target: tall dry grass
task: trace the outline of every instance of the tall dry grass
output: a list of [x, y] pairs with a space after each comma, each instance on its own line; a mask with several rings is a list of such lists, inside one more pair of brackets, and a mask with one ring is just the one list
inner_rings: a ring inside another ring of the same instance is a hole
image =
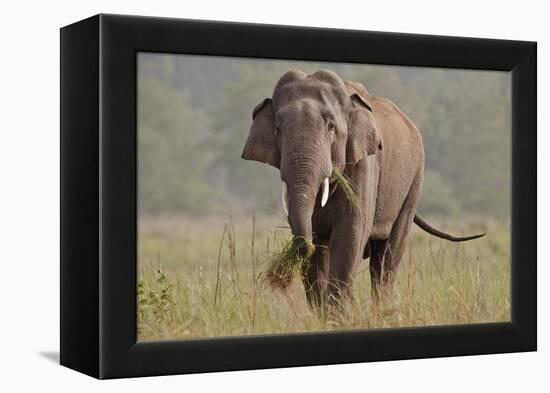
[[[360, 262], [355, 277], [353, 299], [338, 318], [320, 317], [307, 306], [303, 289], [298, 277], [285, 291], [273, 290], [263, 278], [269, 259], [289, 233], [283, 221], [278, 217], [248, 218], [222, 221], [216, 218], [197, 220], [176, 218], [142, 219], [139, 224], [138, 295], [138, 339], [147, 340], [301, 332], [494, 322], [510, 320], [510, 304], [509, 231], [506, 225], [491, 222], [483, 223], [488, 232], [487, 237], [470, 242], [457, 244], [434, 238], [418, 229], [413, 229], [406, 252], [399, 268], [395, 287], [376, 304], [371, 297], [370, 278], [367, 261]], [[439, 224], [444, 228], [457, 233], [468, 233], [479, 230], [478, 226], [466, 225], [462, 227]]]

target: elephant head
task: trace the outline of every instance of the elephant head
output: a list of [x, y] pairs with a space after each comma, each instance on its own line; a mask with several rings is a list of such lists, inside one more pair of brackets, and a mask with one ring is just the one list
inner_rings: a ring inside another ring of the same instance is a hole
[[369, 103], [357, 94], [350, 94], [343, 80], [335, 73], [331, 71], [322, 70], [309, 75], [299, 71], [289, 71], [282, 76], [276, 85], [271, 99], [267, 97], [255, 107], [252, 114], [253, 122], [242, 154], [242, 158], [268, 164], [280, 169], [282, 184], [282, 203], [294, 236], [312, 240], [312, 215], [316, 205], [324, 207], [329, 197], [329, 190], [333, 168], [344, 172], [346, 165], [354, 165], [366, 156], [374, 154], [382, 147], [376, 132], [375, 122]]

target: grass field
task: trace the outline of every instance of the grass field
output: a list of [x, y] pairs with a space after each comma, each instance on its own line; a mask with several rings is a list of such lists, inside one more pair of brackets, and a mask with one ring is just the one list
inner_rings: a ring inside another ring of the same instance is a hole
[[154, 219], [141, 218], [139, 225], [138, 295], [138, 340], [149, 340], [301, 332], [509, 321], [510, 314], [509, 228], [505, 225], [489, 222], [464, 225], [438, 223], [441, 228], [458, 234], [476, 232], [482, 228], [488, 231], [487, 237], [465, 243], [452, 243], [432, 237], [415, 227], [409, 239], [407, 250], [399, 268], [395, 288], [376, 304], [371, 297], [368, 261], [362, 261], [356, 275], [353, 300], [338, 319], [320, 318], [308, 308], [299, 278], [284, 292], [271, 289], [263, 276], [269, 258], [289, 235], [285, 221], [279, 217], [261, 218], [244, 217], [235, 220], [174, 218]]

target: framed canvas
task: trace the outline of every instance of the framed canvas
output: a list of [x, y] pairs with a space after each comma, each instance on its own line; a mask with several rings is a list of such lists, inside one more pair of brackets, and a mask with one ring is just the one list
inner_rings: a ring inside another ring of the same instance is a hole
[[536, 43], [528, 42], [139, 17], [102, 14], [61, 28], [61, 364], [97, 378], [108, 378], [530, 351], [536, 348]]

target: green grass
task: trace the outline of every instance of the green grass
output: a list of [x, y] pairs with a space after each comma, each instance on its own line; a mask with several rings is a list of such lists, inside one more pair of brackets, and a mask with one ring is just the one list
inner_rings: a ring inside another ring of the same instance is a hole
[[359, 199], [357, 195], [355, 185], [351, 179], [345, 174], [334, 168], [332, 172], [332, 177], [334, 177], [336, 181], [338, 187], [341, 188], [355, 214], [358, 215], [362, 214], [362, 211]]
[[[258, 220], [245, 217], [225, 222], [215, 218], [199, 220], [176, 218], [151, 220], [142, 219], [139, 224], [138, 339], [146, 340], [282, 333], [352, 329], [361, 329], [509, 321], [510, 314], [509, 230], [507, 226], [492, 222], [482, 223], [489, 233], [483, 239], [457, 244], [434, 238], [416, 228], [412, 231], [406, 251], [399, 268], [395, 287], [378, 303], [372, 302], [368, 261], [360, 262], [355, 277], [353, 299], [337, 319], [319, 318], [307, 305], [302, 285], [296, 273], [294, 281], [283, 290], [275, 290], [265, 278], [274, 255], [280, 255], [289, 236], [289, 229], [281, 228], [282, 218], [266, 217]], [[438, 223], [440, 227], [455, 233], [468, 233], [480, 229], [474, 225], [446, 225]]]

